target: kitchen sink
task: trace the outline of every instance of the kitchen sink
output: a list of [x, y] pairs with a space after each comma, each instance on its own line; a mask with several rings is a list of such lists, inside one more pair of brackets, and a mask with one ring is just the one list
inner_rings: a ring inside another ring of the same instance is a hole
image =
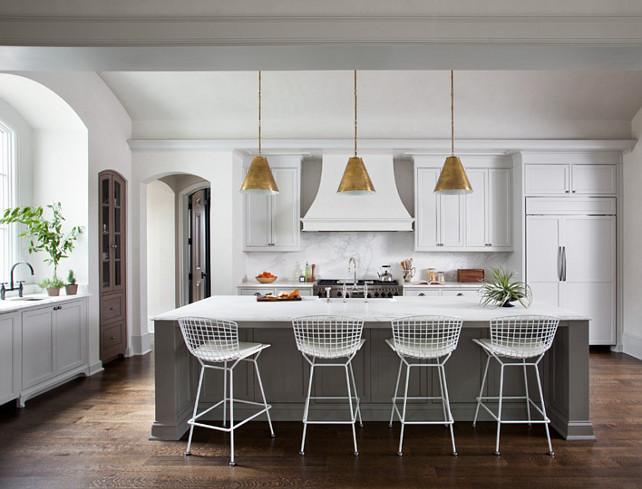
[[48, 298], [48, 296], [26, 296], [22, 297], [13, 297], [7, 298], [4, 300], [9, 301], [14, 301], [18, 302], [27, 301], [40, 301], [44, 300]]

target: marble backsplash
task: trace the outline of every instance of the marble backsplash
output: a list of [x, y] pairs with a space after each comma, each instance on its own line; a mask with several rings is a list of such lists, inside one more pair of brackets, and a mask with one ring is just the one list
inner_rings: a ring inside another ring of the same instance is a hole
[[348, 262], [351, 256], [357, 261], [357, 278], [376, 278], [382, 264], [390, 264], [394, 279], [402, 280], [402, 268], [400, 262], [405, 259], [412, 258], [417, 271], [413, 280], [415, 282], [427, 280], [429, 266], [445, 272], [446, 281], [456, 281], [456, 269], [461, 268], [482, 268], [488, 271], [491, 267], [505, 264], [511, 253], [498, 253], [472, 252], [468, 253], [428, 252], [414, 252], [414, 234], [409, 232], [320, 232], [316, 233], [301, 233], [302, 252], [245, 252], [245, 281], [253, 281], [253, 277], [264, 271], [268, 271], [278, 276], [282, 280], [297, 280], [307, 262], [316, 265], [316, 279], [338, 279], [349, 278], [353, 275], [348, 273]]

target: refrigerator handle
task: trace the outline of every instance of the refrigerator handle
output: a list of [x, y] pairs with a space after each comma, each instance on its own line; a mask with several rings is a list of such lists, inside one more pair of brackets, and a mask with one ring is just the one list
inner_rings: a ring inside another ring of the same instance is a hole
[[562, 246], [558, 247], [558, 261], [557, 266], [558, 264], [558, 280], [561, 281], [562, 281]]
[[566, 281], [566, 255], [566, 249], [564, 245], [562, 248], [562, 281]]

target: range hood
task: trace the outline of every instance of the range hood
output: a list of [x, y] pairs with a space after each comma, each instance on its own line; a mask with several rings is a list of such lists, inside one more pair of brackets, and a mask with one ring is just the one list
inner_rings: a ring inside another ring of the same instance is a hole
[[322, 170], [319, 188], [315, 199], [304, 218], [301, 219], [303, 223], [303, 231], [412, 231], [412, 224], [414, 220], [407, 211], [398, 194], [394, 175], [393, 158], [391, 154], [383, 155], [382, 154], [362, 156], [375, 189], [375, 194], [355, 196], [336, 192], [350, 155], [324, 155], [322, 161]]

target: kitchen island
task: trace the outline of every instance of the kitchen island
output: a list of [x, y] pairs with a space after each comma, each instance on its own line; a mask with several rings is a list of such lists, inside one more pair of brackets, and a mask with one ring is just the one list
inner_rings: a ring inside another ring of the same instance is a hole
[[[439, 314], [460, 316], [464, 321], [459, 344], [446, 366], [452, 413], [456, 421], [472, 421], [486, 357], [471, 339], [489, 337], [489, 320], [495, 316], [546, 314], [559, 316], [560, 324], [554, 343], [541, 364], [544, 393], [551, 426], [565, 439], [593, 439], [594, 435], [589, 415], [588, 317], [546, 304], [534, 302], [529, 309], [521, 307], [491, 309], [480, 307], [478, 300], [465, 297], [398, 297], [394, 299], [364, 299], [330, 300], [306, 297], [294, 302], [257, 302], [255, 297], [239, 296], [214, 296], [155, 317], [155, 393], [156, 415], [152, 430], [152, 439], [178, 440], [188, 429], [187, 420], [191, 416], [200, 366], [186, 349], [177, 320], [183, 316], [197, 316], [237, 321], [241, 340], [271, 344], [259, 359], [261, 373], [273, 420], [301, 420], [309, 369], [296, 347], [290, 319], [297, 316], [330, 314], [360, 317], [365, 320], [363, 336], [367, 341], [353, 361], [363, 420], [388, 421], [399, 360], [383, 340], [391, 337], [390, 319], [401, 316]], [[341, 395], [345, 387], [341, 372], [325, 369], [314, 376], [317, 395]], [[430, 369], [421, 369], [421, 373], [411, 378], [411, 395], [430, 396], [439, 389], [439, 380]], [[259, 394], [253, 370], [239, 364], [238, 375], [245, 377], [234, 388], [240, 398], [253, 399]], [[222, 392], [222, 378], [213, 375], [208, 378], [201, 402], [204, 408], [218, 401]], [[504, 385], [505, 395], [517, 395], [523, 388], [522, 372], [507, 372]], [[505, 403], [504, 411], [516, 418], [525, 414], [524, 401]], [[497, 395], [499, 375], [491, 364], [487, 395]], [[437, 418], [442, 415], [441, 403], [425, 400], [423, 407]], [[335, 409], [330, 400], [325, 407], [329, 412]], [[342, 412], [343, 405], [336, 403], [336, 413]]]

